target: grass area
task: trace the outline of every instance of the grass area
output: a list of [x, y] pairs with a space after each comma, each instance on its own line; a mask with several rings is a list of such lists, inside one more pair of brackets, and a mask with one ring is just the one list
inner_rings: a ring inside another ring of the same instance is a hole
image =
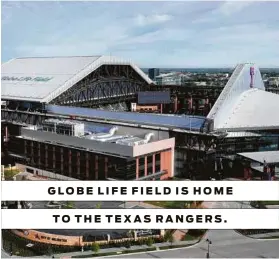
[[160, 250], [166, 250], [176, 248], [182, 248], [186, 247], [185, 248], [193, 245], [191, 244], [187, 244], [189, 245], [172, 245], [160, 247]]
[[76, 207], [74, 202], [72, 201], [67, 201], [66, 203], [62, 205], [62, 208], [65, 209], [75, 209]]
[[186, 234], [183, 239], [183, 241], [191, 241], [199, 239], [198, 238], [194, 236]]
[[265, 205], [279, 205], [279, 200], [277, 201], [263, 201], [261, 202]]
[[16, 175], [21, 172], [19, 171], [21, 170], [15, 169], [9, 169], [8, 168], [4, 169], [5, 180], [6, 179], [11, 179]]

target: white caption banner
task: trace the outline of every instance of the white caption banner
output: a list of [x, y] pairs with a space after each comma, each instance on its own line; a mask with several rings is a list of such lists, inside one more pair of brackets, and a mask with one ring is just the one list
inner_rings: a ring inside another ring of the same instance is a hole
[[203, 210], [191, 209], [178, 210], [180, 209], [124, 209], [76, 210], [72, 209], [55, 210], [31, 209], [27, 210], [13, 209], [4, 209], [2, 212], [2, 228], [5, 229], [279, 229], [279, 210], [271, 209], [247, 209], [243, 210], [233, 209], [207, 209]]
[[166, 201], [170, 200], [207, 201], [238, 201], [279, 200], [279, 181], [2, 181], [2, 200], [7, 201], [23, 200], [24, 201], [66, 201], [70, 200], [75, 201], [112, 201]]

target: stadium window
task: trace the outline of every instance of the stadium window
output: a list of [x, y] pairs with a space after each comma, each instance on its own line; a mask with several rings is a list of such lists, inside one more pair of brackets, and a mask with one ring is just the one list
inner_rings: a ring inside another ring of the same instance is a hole
[[159, 153], [158, 152], [155, 156], [155, 172], [159, 172], [161, 168], [161, 154]]

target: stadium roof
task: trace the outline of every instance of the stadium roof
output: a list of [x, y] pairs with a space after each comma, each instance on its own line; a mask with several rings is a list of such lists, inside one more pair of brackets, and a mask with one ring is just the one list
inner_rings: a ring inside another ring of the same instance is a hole
[[110, 56], [78, 56], [74, 57], [54, 57], [20, 58], [14, 59], [2, 64], [2, 79], [1, 77], [2, 88], [1, 95], [2, 99], [11, 99], [31, 101], [48, 103], [70, 88], [78, 82], [98, 68], [103, 65], [129, 65], [148, 83], [152, 83], [152, 81], [140, 68], [130, 61]]
[[250, 89], [251, 77], [250, 73], [250, 69], [253, 68], [254, 70], [253, 88], [256, 88], [264, 90], [264, 86], [259, 69], [253, 64], [248, 63], [246, 64], [241, 64], [237, 65], [233, 73], [229, 79], [223, 90], [210, 111], [207, 117], [214, 119], [214, 128], [217, 129], [222, 128], [224, 121], [226, 121], [228, 117], [228, 114], [230, 114], [234, 107], [236, 102], [241, 94]]
[[256, 65], [248, 63], [246, 64], [239, 64], [234, 71], [219, 97], [207, 117], [214, 120], [214, 128], [217, 130], [238, 131], [274, 129], [279, 127], [279, 117], [272, 114], [279, 109], [279, 95], [268, 92], [266, 92], [260, 72]]
[[200, 131], [206, 120], [206, 117], [181, 115], [182, 116], [174, 115], [169, 115], [151, 114], [145, 113], [123, 112], [116, 112], [108, 111], [86, 108], [72, 107], [51, 105], [47, 105], [46, 108], [49, 113], [53, 113], [63, 115], [68, 115], [80, 117], [90, 118], [108, 121], [124, 122], [141, 125], [150, 125], [158, 127], [177, 128], [190, 130], [195, 131]]
[[238, 153], [238, 155], [245, 157], [252, 160], [260, 163], [264, 163], [264, 159], [268, 164], [274, 164], [279, 163], [279, 151], [263, 151], [261, 152], [250, 152]]
[[279, 95], [257, 89], [251, 89], [241, 94], [235, 103], [232, 109], [228, 112], [226, 120], [224, 120], [222, 124], [219, 124], [219, 129], [238, 130], [255, 130], [272, 129], [279, 128], [279, 116], [277, 116], [275, 111], [278, 111], [279, 107]]

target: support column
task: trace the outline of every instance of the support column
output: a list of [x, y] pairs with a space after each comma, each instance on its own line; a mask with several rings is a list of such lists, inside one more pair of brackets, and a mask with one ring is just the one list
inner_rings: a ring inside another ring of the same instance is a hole
[[139, 158], [136, 158], [136, 179], [140, 178], [139, 177]]
[[38, 164], [40, 168], [41, 166], [41, 144], [42, 143], [38, 142]]
[[69, 157], [69, 167], [68, 171], [69, 173], [69, 177], [73, 176], [72, 175], [72, 152], [73, 151], [69, 150], [69, 155], [68, 153]]
[[27, 141], [25, 139], [24, 144], [24, 154], [27, 158]]
[[77, 151], [77, 178], [80, 179], [80, 153], [81, 152]]
[[163, 104], [160, 104], [160, 112], [162, 115], [163, 111]]
[[54, 145], [52, 148], [52, 153], [53, 151], [52, 155], [53, 163], [52, 162], [54, 171], [55, 173], [56, 163], [56, 154], [55, 153], [56, 149]]
[[147, 156], [145, 156], [144, 159], [144, 174], [146, 177], [148, 173], [147, 170]]
[[105, 179], [109, 178], [108, 177], [108, 157], [105, 157], [104, 161], [105, 161], [104, 169], [105, 171]]
[[31, 140], [30, 147], [31, 151], [30, 149], [31, 161], [33, 167], [35, 165], [33, 165], [35, 161], [34, 160], [34, 144], [33, 140]]
[[193, 102], [192, 95], [189, 99], [188, 97], [188, 110], [191, 111], [192, 111], [193, 106]]
[[153, 157], [152, 162], [153, 160], [153, 165], [152, 174], [156, 173], [155, 172], [155, 167], [156, 163], [155, 158], [155, 154], [153, 154], [152, 157]]
[[95, 155], [95, 180], [98, 180], [98, 157], [99, 156]]
[[48, 171], [48, 146], [49, 145], [45, 144], [45, 162], [46, 168]]
[[8, 142], [9, 133], [8, 132], [8, 126], [5, 126], [5, 137], [4, 141], [7, 142]]
[[178, 109], [178, 101], [177, 96], [175, 96], [174, 101], [174, 113], [176, 113]]
[[64, 170], [64, 154], [62, 146], [60, 149], [60, 157], [61, 165], [60, 166], [61, 174], [63, 174]]
[[87, 151], [86, 156], [86, 180], [88, 180], [90, 179], [89, 176], [90, 178], [89, 173], [89, 165], [90, 167], [89, 160], [89, 154]]

